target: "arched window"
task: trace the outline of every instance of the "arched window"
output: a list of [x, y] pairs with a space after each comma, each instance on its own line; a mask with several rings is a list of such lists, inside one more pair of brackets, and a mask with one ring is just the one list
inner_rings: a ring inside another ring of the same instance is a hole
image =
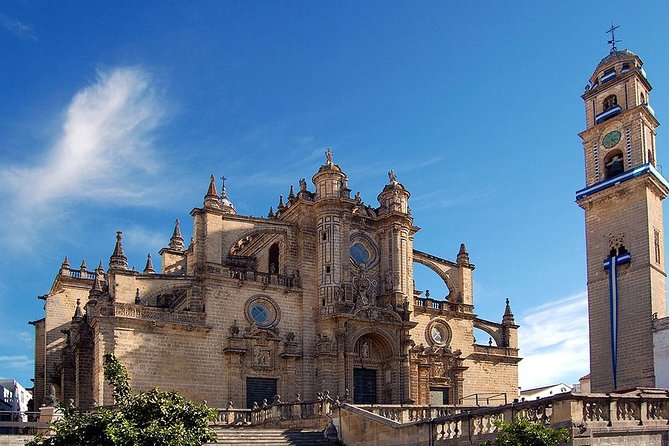
[[280, 255], [279, 244], [274, 242], [269, 249], [268, 262], [268, 272], [271, 274], [278, 274], [279, 272]]
[[605, 166], [606, 178], [610, 178], [620, 174], [624, 171], [624, 166], [623, 153], [619, 150], [613, 150], [607, 154], [604, 161]]
[[603, 102], [603, 111], [606, 111], [611, 109], [617, 105], [617, 99], [616, 95], [611, 95], [607, 97], [606, 97]]

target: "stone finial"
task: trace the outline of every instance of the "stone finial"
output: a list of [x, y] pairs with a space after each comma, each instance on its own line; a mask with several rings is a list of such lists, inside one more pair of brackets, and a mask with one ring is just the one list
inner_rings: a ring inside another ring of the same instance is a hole
[[502, 321], [503, 325], [514, 325], [515, 323], [514, 315], [513, 314], [510, 306], [510, 302], [508, 298], [506, 298], [506, 303], [505, 310]]
[[275, 218], [275, 214], [273, 208], [274, 207], [270, 207], [268, 214], [268, 218]]
[[127, 259], [124, 252], [122, 243], [122, 239], [123, 235], [121, 231], [117, 231], [116, 238], [117, 239], [113, 253], [110, 258], [109, 267], [110, 270], [115, 269], [119, 269], [126, 270], [128, 266]]
[[285, 206], [283, 201], [283, 197], [284, 196], [280, 195], [278, 207], [278, 211], [280, 212], [285, 209]]
[[461, 243], [459, 251], [457, 255], [456, 262], [459, 264], [469, 264], [470, 258], [469, 260], [469, 255], [466, 248], [464, 243]]
[[85, 259], [82, 259], [82, 262], [80, 267], [80, 271], [85, 272], [87, 271], [87, 265]]
[[219, 207], [219, 199], [218, 194], [215, 183], [215, 177], [211, 173], [209, 186], [206, 194], [204, 198], [204, 203], [205, 207]]
[[290, 185], [290, 189], [289, 191], [288, 198], [289, 200], [293, 200], [295, 197], [294, 189], [293, 185]]
[[96, 272], [103, 273], [104, 271], [104, 269], [103, 264], [101, 259], [99, 262], [98, 268], [97, 266]]
[[63, 261], [61, 265], [61, 268], [64, 269], [69, 269], [70, 265], [69, 261], [68, 256], [65, 256]]
[[151, 274], [155, 273], [155, 270], [152, 262], [152, 258], [151, 253], [147, 253], [147, 261], [145, 267], [143, 271], [144, 273]]
[[184, 240], [181, 233], [180, 228], [180, 223], [177, 218], [175, 221], [175, 226], [170, 240], [169, 247], [171, 249], [179, 251], [184, 251]]
[[83, 313], [80, 304], [81, 306], [81, 302], [80, 299], [77, 299], [76, 302], [76, 306], [73, 318], [81, 318], [83, 317]]

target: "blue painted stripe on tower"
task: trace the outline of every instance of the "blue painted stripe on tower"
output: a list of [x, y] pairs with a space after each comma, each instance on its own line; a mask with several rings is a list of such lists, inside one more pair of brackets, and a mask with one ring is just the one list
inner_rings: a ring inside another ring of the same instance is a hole
[[647, 163], [627, 171], [615, 177], [596, 183], [589, 187], [580, 190], [576, 192], [576, 199], [578, 200], [617, 184], [624, 182], [648, 172], [649, 172], [669, 190], [669, 183], [655, 167], [651, 163]]

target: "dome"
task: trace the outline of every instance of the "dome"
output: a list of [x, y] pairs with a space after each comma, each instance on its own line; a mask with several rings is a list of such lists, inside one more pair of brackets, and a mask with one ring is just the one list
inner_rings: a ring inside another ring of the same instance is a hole
[[600, 62], [595, 70], [596, 72], [605, 66], [613, 63], [619, 60], [625, 59], [629, 59], [638, 58], [638, 56], [632, 52], [626, 49], [622, 50], [613, 50], [604, 58]]

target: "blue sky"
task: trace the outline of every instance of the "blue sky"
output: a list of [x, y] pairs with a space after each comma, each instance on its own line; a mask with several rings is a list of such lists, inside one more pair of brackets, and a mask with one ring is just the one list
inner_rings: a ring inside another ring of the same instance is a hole
[[[111, 255], [116, 230], [122, 230], [130, 264], [142, 268], [148, 251], [154, 254], [168, 242], [175, 217], [181, 219], [186, 237], [190, 236], [190, 209], [201, 205], [211, 172], [228, 177], [228, 191], [240, 214], [264, 215], [299, 178], [310, 178], [322, 162], [326, 146], [349, 177], [349, 186], [373, 205], [392, 168], [411, 193], [411, 208], [419, 228], [414, 247], [452, 260], [462, 241], [467, 245], [475, 269], [475, 312], [486, 319], [500, 320], [508, 296], [521, 327], [521, 385], [526, 388], [561, 381], [572, 383], [588, 371], [583, 213], [574, 202], [574, 192], [584, 185], [582, 147], [577, 133], [585, 128], [582, 91], [596, 65], [608, 52], [606, 30], [613, 20], [620, 25], [618, 46], [639, 53], [655, 89], [649, 97], [660, 121], [669, 108], [668, 5], [665, 1], [643, 2], [603, 1], [519, 2], [247, 2], [101, 2], [59, 2], [8, 0], [0, 3], [0, 210], [2, 214], [0, 277], [0, 376], [15, 378], [27, 386], [32, 375], [33, 333], [27, 321], [42, 318], [42, 302], [35, 297], [47, 293], [65, 254], [76, 267], [85, 257], [90, 268]], [[440, 294], [436, 277], [418, 267], [417, 287]], [[660, 126], [657, 139], [660, 165], [668, 136]]]

